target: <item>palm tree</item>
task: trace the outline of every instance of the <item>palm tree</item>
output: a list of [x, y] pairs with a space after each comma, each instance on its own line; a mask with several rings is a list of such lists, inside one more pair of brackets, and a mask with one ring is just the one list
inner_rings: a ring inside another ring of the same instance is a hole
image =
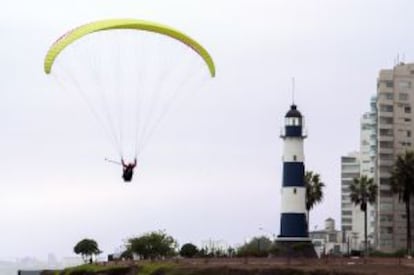
[[374, 182], [373, 178], [368, 178], [365, 174], [359, 178], [354, 178], [354, 180], [350, 186], [350, 197], [351, 201], [356, 205], [360, 205], [360, 209], [364, 212], [364, 233], [365, 255], [369, 254], [368, 253], [367, 228], [367, 208], [368, 204], [373, 204], [376, 200], [378, 187]]
[[395, 162], [392, 170], [390, 179], [391, 189], [394, 194], [398, 194], [399, 200], [405, 202], [406, 217], [407, 251], [407, 255], [411, 255], [411, 230], [410, 207], [411, 195], [414, 194], [414, 151], [406, 151], [405, 153], [398, 156]]
[[320, 181], [320, 175], [311, 171], [306, 171], [305, 176], [306, 198], [305, 196], [306, 202], [307, 218], [308, 232], [309, 230], [309, 213], [310, 211], [316, 204], [321, 202], [323, 198], [323, 192], [322, 190], [325, 185], [324, 183]]

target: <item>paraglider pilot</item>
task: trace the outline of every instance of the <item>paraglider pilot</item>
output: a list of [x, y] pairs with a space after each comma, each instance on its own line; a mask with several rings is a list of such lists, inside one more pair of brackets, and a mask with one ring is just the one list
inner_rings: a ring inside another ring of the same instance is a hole
[[123, 168], [123, 174], [122, 176], [125, 182], [130, 182], [132, 179], [133, 175], [133, 171], [137, 164], [137, 162], [136, 158], [135, 158], [133, 163], [130, 163], [126, 164], [122, 158], [121, 161]]

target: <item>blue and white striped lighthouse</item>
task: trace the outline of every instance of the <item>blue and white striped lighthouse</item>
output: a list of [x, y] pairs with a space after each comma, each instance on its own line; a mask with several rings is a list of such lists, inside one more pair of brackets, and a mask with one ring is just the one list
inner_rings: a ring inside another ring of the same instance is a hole
[[305, 174], [304, 161], [304, 149], [303, 142], [306, 137], [303, 126], [303, 118], [296, 105], [292, 104], [290, 109], [285, 116], [285, 125], [281, 135], [284, 143], [283, 148], [283, 174], [281, 194], [281, 212], [279, 241], [308, 241], [309, 239], [307, 224], [305, 196], [306, 196], [306, 189], [304, 179]]

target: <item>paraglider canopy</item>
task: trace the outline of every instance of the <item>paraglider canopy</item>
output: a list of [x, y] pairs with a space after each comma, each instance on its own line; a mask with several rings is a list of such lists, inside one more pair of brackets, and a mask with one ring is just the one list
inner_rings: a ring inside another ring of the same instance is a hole
[[95, 32], [116, 29], [132, 29], [148, 31], [166, 35], [178, 40], [192, 48], [195, 51], [203, 58], [209, 69], [211, 76], [215, 77], [215, 67], [212, 59], [208, 52], [196, 41], [192, 39], [192, 38], [181, 32], [168, 26], [148, 21], [133, 19], [109, 19], [94, 22], [84, 25], [83, 25], [68, 32], [61, 37], [52, 45], [47, 54], [44, 61], [44, 71], [48, 74], [50, 73], [55, 60], [61, 51], [70, 44], [84, 36]]

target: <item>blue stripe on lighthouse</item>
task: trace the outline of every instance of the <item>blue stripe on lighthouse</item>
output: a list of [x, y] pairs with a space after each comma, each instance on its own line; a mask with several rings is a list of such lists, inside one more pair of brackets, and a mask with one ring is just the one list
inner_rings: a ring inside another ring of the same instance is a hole
[[302, 135], [302, 126], [285, 126], [285, 136], [290, 137], [301, 137]]
[[282, 213], [281, 218], [281, 232], [279, 237], [308, 237], [307, 226], [306, 221], [306, 217], [304, 213]]
[[283, 187], [294, 186], [298, 186], [303, 187], [304, 185], [304, 164], [301, 162], [284, 162], [283, 165], [283, 180], [282, 185]]

